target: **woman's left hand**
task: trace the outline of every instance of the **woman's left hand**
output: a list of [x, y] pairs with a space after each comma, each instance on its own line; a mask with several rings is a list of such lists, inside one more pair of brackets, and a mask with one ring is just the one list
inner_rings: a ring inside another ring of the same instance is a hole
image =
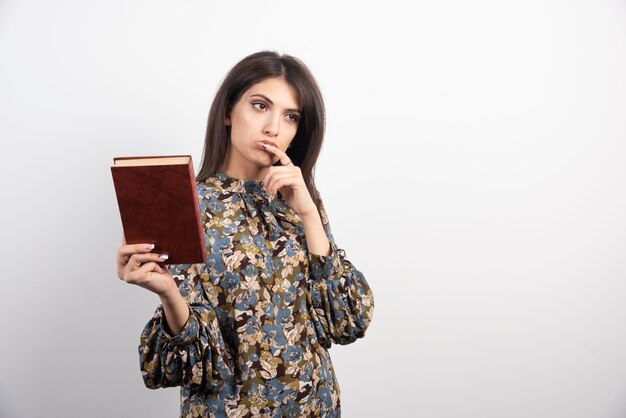
[[279, 157], [279, 160], [282, 166], [271, 166], [267, 168], [263, 180], [263, 184], [271, 200], [274, 198], [279, 190], [283, 198], [292, 209], [300, 216], [310, 213], [317, 210], [314, 202], [309, 192], [301, 172], [300, 168], [294, 165], [287, 154], [280, 149], [269, 144], [262, 144], [263, 148], [268, 152]]

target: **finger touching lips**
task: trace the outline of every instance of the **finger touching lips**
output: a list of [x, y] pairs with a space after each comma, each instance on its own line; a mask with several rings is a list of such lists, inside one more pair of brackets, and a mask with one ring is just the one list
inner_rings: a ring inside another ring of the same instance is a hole
[[276, 149], [278, 149], [278, 145], [272, 141], [257, 141], [257, 145], [258, 143], [260, 147], [265, 148], [266, 145], [269, 145], [275, 148]]

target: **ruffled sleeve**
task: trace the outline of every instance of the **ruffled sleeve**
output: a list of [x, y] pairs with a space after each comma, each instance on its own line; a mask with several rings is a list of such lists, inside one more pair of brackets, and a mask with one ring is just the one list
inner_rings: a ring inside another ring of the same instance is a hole
[[363, 337], [372, 319], [374, 306], [373, 294], [363, 274], [353, 266], [351, 262], [346, 258], [344, 250], [338, 248], [334, 240], [323, 203], [320, 203], [320, 211], [323, 225], [331, 247], [331, 254], [327, 256], [308, 253], [310, 278], [309, 276], [307, 302], [319, 342], [322, 346], [329, 348], [333, 343], [345, 345]]
[[140, 364], [143, 379], [146, 386], [153, 389], [164, 387], [198, 385], [205, 390], [218, 389], [233, 377], [232, 361], [227, 351], [216, 314], [206, 298], [201, 281], [202, 264], [172, 265], [168, 268], [179, 286], [179, 290], [188, 303], [190, 316], [182, 331], [178, 335], [170, 336], [162, 305], [158, 306], [154, 314], [141, 333], [139, 348]]

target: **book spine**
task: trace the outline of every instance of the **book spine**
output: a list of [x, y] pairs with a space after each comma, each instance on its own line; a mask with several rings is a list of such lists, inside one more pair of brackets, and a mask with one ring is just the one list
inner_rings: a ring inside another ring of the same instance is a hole
[[199, 202], [197, 189], [192, 158], [190, 155], [188, 166], [189, 173], [190, 179], [189, 183], [191, 186], [192, 190], [191, 190], [194, 201], [194, 205], [196, 213], [196, 217], [198, 220], [197, 226], [198, 230], [198, 236], [200, 241], [197, 247], [200, 249], [200, 253], [198, 255], [198, 259], [205, 260], [205, 244], [203, 227], [202, 222], [202, 215], [200, 212]]

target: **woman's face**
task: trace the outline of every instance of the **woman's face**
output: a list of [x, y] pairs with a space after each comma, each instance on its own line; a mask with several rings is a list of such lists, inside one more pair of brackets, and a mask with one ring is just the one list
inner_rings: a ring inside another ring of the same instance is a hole
[[259, 142], [269, 142], [284, 151], [288, 148], [297, 131], [301, 108], [297, 92], [281, 78], [268, 78], [250, 87], [233, 107], [225, 122], [231, 128], [229, 166], [242, 167], [253, 165], [256, 169], [270, 166], [276, 162], [279, 158], [259, 146]]

